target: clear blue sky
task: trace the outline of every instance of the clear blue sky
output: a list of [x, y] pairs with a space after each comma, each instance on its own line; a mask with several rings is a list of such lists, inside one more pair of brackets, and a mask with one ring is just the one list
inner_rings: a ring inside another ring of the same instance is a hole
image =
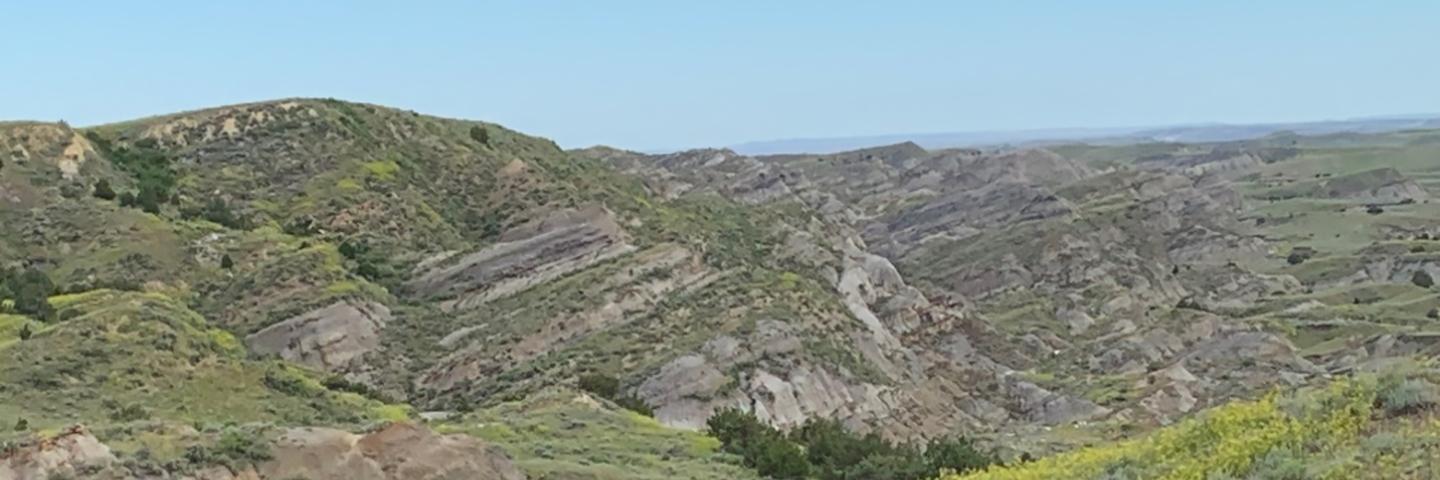
[[0, 119], [64, 120], [85, 125], [222, 104], [295, 96], [332, 97], [397, 106], [437, 115], [488, 120], [556, 140], [566, 147], [606, 144], [636, 149], [722, 145], [751, 140], [921, 132], [1303, 120], [1440, 111], [1440, 2], [1291, 0], [1127, 1], [647, 1], [379, 2], [191, 1], [4, 2], [0, 16]]

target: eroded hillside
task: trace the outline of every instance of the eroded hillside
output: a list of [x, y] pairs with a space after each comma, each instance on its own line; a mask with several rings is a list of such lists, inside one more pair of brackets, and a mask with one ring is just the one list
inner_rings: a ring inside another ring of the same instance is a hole
[[[784, 431], [822, 418], [901, 442], [969, 435], [1008, 458], [1048, 453], [1172, 424], [1231, 400], [1324, 383], [1351, 372], [1434, 354], [1439, 209], [1428, 198], [1440, 184], [1440, 135], [1429, 131], [1312, 137], [1279, 134], [1246, 142], [927, 151], [910, 143], [837, 154], [751, 157], [720, 149], [648, 155], [600, 147], [574, 151], [494, 125], [340, 101], [298, 99], [216, 108], [84, 129], [37, 123], [0, 123], [0, 266], [5, 267], [5, 313], [0, 315], [1, 420], [73, 448], [42, 465], [30, 460], [50, 444], [16, 444], [6, 462], [11, 471], [57, 472], [94, 459], [117, 478], [183, 470], [204, 479], [325, 469], [261, 447], [322, 448], [333, 441], [377, 445], [356, 455], [390, 477], [407, 468], [389, 445], [413, 443], [446, 466], [402, 478], [442, 478], [447, 468], [549, 478], [715, 478], [755, 474], [698, 431], [720, 409], [737, 408]], [[403, 419], [426, 422], [447, 436], [405, 422], [376, 431], [372, 424]], [[590, 437], [633, 436], [633, 442], [584, 445]], [[488, 451], [494, 461], [459, 462], [470, 451]], [[601, 458], [625, 459], [630, 473]]]

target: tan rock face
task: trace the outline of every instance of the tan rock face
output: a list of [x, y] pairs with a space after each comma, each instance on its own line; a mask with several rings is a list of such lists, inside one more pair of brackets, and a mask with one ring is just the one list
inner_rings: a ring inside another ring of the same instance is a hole
[[273, 450], [274, 459], [258, 467], [260, 478], [305, 478], [313, 480], [409, 480], [473, 479], [482, 480], [520, 480], [525, 478], [501, 451], [475, 438], [461, 435], [440, 435], [423, 427], [407, 423], [394, 423], [370, 434], [358, 435], [336, 430], [317, 428], [291, 429], [279, 438]]
[[380, 333], [391, 318], [390, 309], [376, 302], [347, 301], [338, 302], [268, 327], [247, 337], [245, 342], [252, 352], [264, 355], [276, 355], [284, 359], [329, 371], [341, 370], [359, 357], [379, 347]]
[[[408, 423], [394, 423], [366, 435], [325, 428], [294, 428], [282, 433], [271, 449], [272, 459], [260, 465], [235, 470], [224, 466], [213, 466], [190, 472], [181, 478], [196, 480], [248, 480], [305, 478], [311, 480], [437, 480], [460, 479], [491, 480], [522, 480], [526, 478], [511, 462], [504, 452], [476, 438], [463, 435], [440, 435], [422, 426]], [[107, 446], [101, 443], [83, 427], [76, 426], [53, 438], [37, 442], [0, 455], [0, 480], [47, 480], [59, 477], [120, 479], [135, 477], [119, 464]]]
[[88, 430], [81, 426], [71, 428], [52, 438], [39, 441], [8, 452], [0, 452], [0, 480], [44, 480], [66, 475], [73, 475], [85, 469], [101, 469], [107, 467], [116, 461], [109, 448], [97, 440]]

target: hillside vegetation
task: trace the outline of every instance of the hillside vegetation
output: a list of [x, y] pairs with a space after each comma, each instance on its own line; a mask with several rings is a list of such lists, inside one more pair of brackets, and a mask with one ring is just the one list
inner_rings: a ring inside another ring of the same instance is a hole
[[1283, 133], [1235, 142], [1119, 144], [927, 151], [913, 142], [824, 155], [748, 156], [717, 148], [653, 155], [602, 147], [571, 151], [498, 125], [328, 99], [290, 99], [186, 112], [88, 128], [33, 122], [0, 123], [0, 423], [0, 478], [87, 475], [97, 478], [321, 478], [323, 471], [392, 478], [442, 478], [446, 471], [503, 478], [929, 478], [951, 469], [956, 478], [1422, 478], [1434, 456], [1434, 358], [1440, 351], [1440, 203], [1440, 133], [1431, 130], [1305, 136]]

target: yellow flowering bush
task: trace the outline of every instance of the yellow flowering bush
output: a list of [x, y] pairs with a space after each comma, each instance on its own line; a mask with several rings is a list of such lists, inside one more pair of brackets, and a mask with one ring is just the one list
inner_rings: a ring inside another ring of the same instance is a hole
[[[1212, 409], [1196, 417], [1141, 437], [1103, 446], [1082, 449], [1014, 466], [998, 466], [963, 476], [950, 476], [945, 480], [1012, 480], [1081, 479], [1102, 477], [1120, 471], [1143, 478], [1182, 480], [1205, 480], [1209, 478], [1243, 477], [1272, 452], [1315, 452], [1339, 449], [1355, 444], [1362, 429], [1370, 419], [1375, 396], [1375, 381], [1367, 379], [1348, 379], [1335, 382], [1321, 391], [1288, 397], [1272, 394], [1255, 401], [1238, 401]], [[1348, 469], [1337, 466], [1322, 476], [1344, 479]]]

